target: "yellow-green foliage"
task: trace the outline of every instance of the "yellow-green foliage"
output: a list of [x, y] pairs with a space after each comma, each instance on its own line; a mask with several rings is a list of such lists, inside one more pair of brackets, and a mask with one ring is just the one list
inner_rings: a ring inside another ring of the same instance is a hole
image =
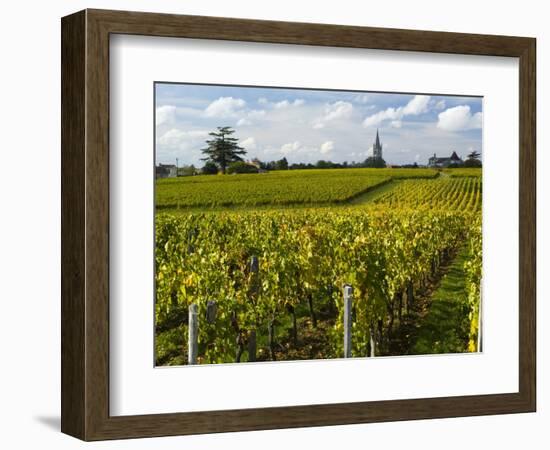
[[450, 169], [443, 169], [443, 172], [451, 176], [452, 177], [481, 177], [482, 175], [482, 168], [454, 168]]
[[435, 180], [404, 180], [396, 187], [377, 199], [373, 203], [378, 208], [386, 207], [399, 208], [427, 209], [432, 210], [441, 209], [455, 211], [477, 211], [481, 209], [482, 191], [481, 178], [471, 177], [452, 178], [448, 177], [443, 177]]
[[[270, 319], [285, 314], [287, 305], [296, 305], [312, 294], [317, 302], [332, 302], [341, 311], [343, 307], [341, 288], [345, 282], [354, 286], [356, 315], [354, 337], [354, 355], [366, 356], [369, 326], [377, 320], [387, 318], [387, 301], [411, 282], [415, 283], [431, 272], [433, 259], [442, 251], [456, 247], [469, 220], [464, 214], [451, 212], [367, 212], [362, 208], [351, 208], [343, 210], [313, 209], [234, 213], [218, 213], [157, 216], [156, 231], [156, 316], [158, 325], [170, 316], [171, 309], [195, 303], [199, 305], [201, 317], [205, 314], [207, 300], [218, 301], [218, 318], [215, 326], [200, 326], [201, 362], [228, 362], [234, 358], [235, 334], [232, 324], [232, 317], [244, 331], [264, 327]], [[251, 256], [259, 257], [259, 289], [253, 293], [252, 284], [254, 280], [249, 268]], [[342, 314], [338, 314], [333, 357], [338, 357]]]
[[365, 192], [374, 187], [391, 179], [413, 178], [427, 178], [437, 176], [437, 172], [430, 169], [327, 169], [323, 170], [292, 170], [255, 174], [245, 174], [210, 176], [205, 175], [175, 178], [159, 179], [156, 183], [156, 208], [187, 208], [233, 206], [286, 205], [293, 204], [319, 204], [343, 202]]
[[[205, 316], [207, 301], [217, 301], [218, 313], [214, 325], [202, 320], [199, 330], [199, 363], [232, 362], [235, 358], [236, 326], [244, 339], [254, 330], [260, 339], [270, 321], [288, 315], [289, 308], [304, 304], [311, 295], [318, 308], [338, 310], [330, 336], [332, 346], [324, 353], [326, 357], [341, 357], [342, 315], [343, 306], [342, 285], [349, 282], [354, 289], [353, 356], [366, 356], [369, 348], [369, 329], [379, 321], [387, 324], [389, 303], [409, 285], [417, 285], [433, 272], [434, 263], [468, 239], [472, 254], [467, 266], [472, 329], [469, 342], [475, 342], [477, 335], [478, 290], [481, 268], [481, 179], [473, 177], [456, 178], [440, 177], [436, 179], [403, 180], [372, 203], [334, 208], [329, 206], [287, 209], [187, 212], [180, 214], [158, 213], [156, 219], [156, 327], [164, 333], [156, 340], [157, 360], [163, 365], [163, 355], [184, 345], [182, 336], [186, 335], [185, 313], [189, 304], [198, 304], [201, 318]], [[302, 201], [335, 201], [361, 189], [387, 180], [387, 176], [397, 177], [412, 174], [423, 177], [437, 173], [432, 171], [383, 169], [347, 169], [273, 172], [268, 174], [200, 177], [158, 181], [157, 187], [184, 187], [184, 191], [195, 196], [186, 205], [219, 205], [223, 198], [233, 198], [243, 203], [254, 185], [262, 194], [254, 200], [269, 199], [276, 203], [298, 198]], [[286, 183], [295, 186], [302, 197], [295, 197], [280, 188]], [[250, 260], [255, 255], [259, 260], [259, 275], [250, 272]], [[351, 190], [330, 190], [335, 186], [354, 186]], [[185, 359], [181, 353], [175, 363], [184, 363]], [[175, 316], [184, 318], [172, 325]]]
[[479, 216], [471, 226], [468, 233], [468, 239], [469, 257], [465, 264], [465, 268], [467, 275], [467, 285], [468, 299], [470, 307], [470, 336], [468, 348], [471, 352], [480, 351], [477, 347], [480, 321], [480, 302], [482, 301], [480, 289], [482, 274], [482, 234], [481, 217]]

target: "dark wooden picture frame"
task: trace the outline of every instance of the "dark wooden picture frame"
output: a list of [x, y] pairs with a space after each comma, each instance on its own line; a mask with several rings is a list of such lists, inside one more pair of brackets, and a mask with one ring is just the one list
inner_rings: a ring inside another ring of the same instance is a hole
[[[61, 428], [63, 432], [85, 440], [128, 438], [360, 423], [525, 412], [535, 411], [536, 403], [536, 40], [532, 38], [344, 26], [99, 10], [87, 10], [62, 18], [62, 406]], [[122, 34], [257, 42], [510, 57], [519, 58], [519, 216], [519, 392], [499, 394], [264, 408], [253, 409], [126, 416], [109, 416], [109, 38], [110, 34]]]

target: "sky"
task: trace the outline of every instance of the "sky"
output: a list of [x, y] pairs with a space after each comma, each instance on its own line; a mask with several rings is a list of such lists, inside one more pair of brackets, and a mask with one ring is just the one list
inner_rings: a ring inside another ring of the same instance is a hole
[[473, 150], [482, 152], [482, 98], [434, 95], [268, 88], [166, 83], [155, 83], [156, 163], [170, 164], [189, 165], [200, 167], [204, 164], [201, 151], [210, 132], [221, 126], [232, 127], [240, 144], [247, 152], [245, 159], [257, 158], [263, 161], [279, 160], [285, 156], [289, 163], [314, 163], [320, 160], [359, 162], [371, 155], [377, 129], [383, 146], [383, 157], [387, 164], [410, 164], [416, 162], [423, 166], [434, 153], [439, 157], [450, 156], [453, 150], [463, 159]]

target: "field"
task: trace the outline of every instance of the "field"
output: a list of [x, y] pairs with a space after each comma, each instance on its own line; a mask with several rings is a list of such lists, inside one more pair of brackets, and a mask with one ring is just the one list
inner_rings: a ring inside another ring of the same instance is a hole
[[443, 173], [444, 173], [452, 177], [480, 177], [481, 175], [481, 168], [454, 168], [450, 169], [443, 169]]
[[394, 208], [407, 209], [406, 208], [455, 211], [477, 211], [481, 206], [481, 177], [449, 177], [430, 181], [410, 180], [405, 180], [393, 189], [373, 201], [374, 205]]
[[379, 185], [394, 179], [411, 178], [432, 178], [438, 175], [436, 171], [423, 169], [408, 170], [404, 169], [335, 169], [331, 170], [304, 170], [278, 171], [260, 174], [242, 174], [227, 176], [214, 176], [208, 175], [157, 180], [156, 193], [156, 205], [157, 209], [240, 206], [315, 204], [341, 203], [352, 199]]
[[343, 334], [350, 333], [351, 343], [348, 347], [353, 357], [476, 351], [478, 339], [479, 286], [481, 274], [481, 172], [475, 169], [447, 173], [424, 169], [327, 169], [272, 172], [263, 174], [188, 177], [157, 181], [156, 254], [156, 364], [178, 365], [188, 363], [189, 312], [193, 304], [198, 308], [198, 363], [212, 363], [347, 357]]

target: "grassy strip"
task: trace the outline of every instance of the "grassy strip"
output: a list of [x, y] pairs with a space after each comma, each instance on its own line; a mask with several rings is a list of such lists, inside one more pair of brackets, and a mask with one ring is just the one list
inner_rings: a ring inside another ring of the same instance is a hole
[[416, 334], [417, 338], [412, 350], [411, 354], [460, 353], [467, 352], [469, 326], [468, 315], [468, 302], [466, 290], [466, 274], [464, 270], [464, 264], [468, 256], [468, 250], [465, 246], [460, 249], [453, 262], [449, 267], [448, 271], [443, 277], [439, 286], [432, 295], [431, 302], [428, 312], [420, 324]]
[[403, 181], [400, 179], [398, 180], [393, 180], [387, 183], [380, 184], [364, 193], [362, 193], [349, 201], [349, 205], [356, 205], [368, 203], [373, 201], [379, 198], [384, 194], [389, 191], [395, 189]]

